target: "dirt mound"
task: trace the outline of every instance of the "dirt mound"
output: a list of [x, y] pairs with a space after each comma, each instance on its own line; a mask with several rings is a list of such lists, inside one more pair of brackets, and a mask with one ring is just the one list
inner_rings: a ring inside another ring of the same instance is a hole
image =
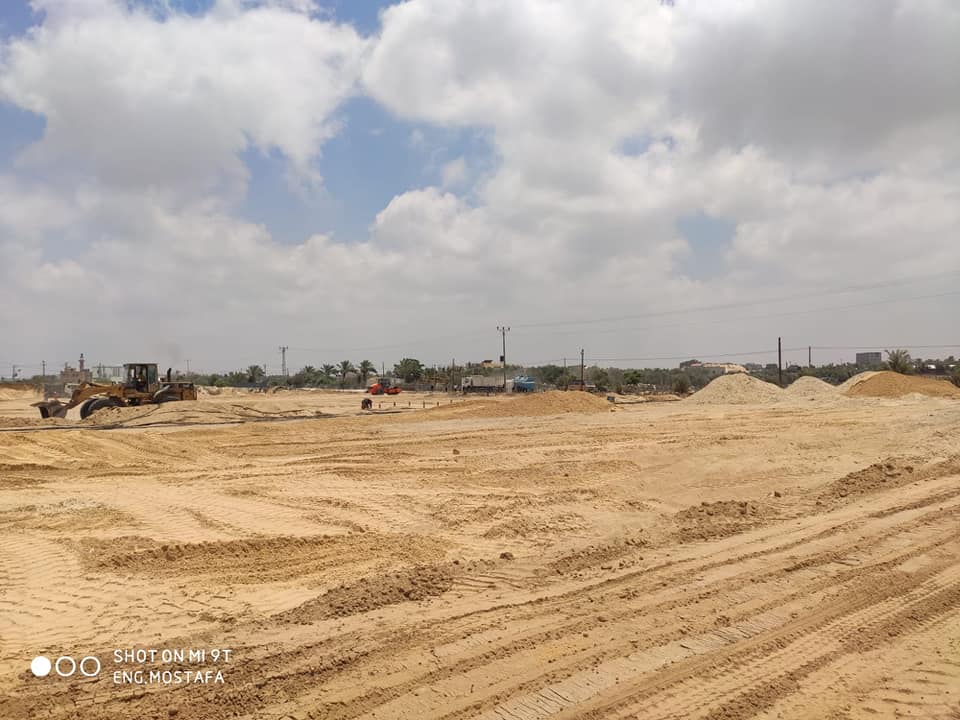
[[852, 495], [859, 495], [875, 491], [880, 488], [897, 486], [913, 480], [914, 466], [901, 460], [891, 458], [883, 462], [873, 464], [862, 469], [851, 473], [836, 481], [828, 487], [827, 494], [836, 497], [846, 497]]
[[183, 401], [154, 405], [148, 405], [129, 407], [109, 407], [97, 411], [80, 423], [92, 425], [112, 425], [137, 426], [155, 424], [207, 424], [228, 423], [253, 420], [262, 420], [290, 418], [311, 418], [323, 414], [315, 410], [309, 409], [284, 407], [273, 403], [260, 402], [250, 406], [239, 403], [223, 403], [209, 404], [202, 401]]
[[431, 418], [449, 417], [464, 418], [488, 418], [526, 416], [548, 416], [569, 413], [592, 413], [609, 412], [614, 406], [603, 398], [589, 393], [578, 391], [549, 391], [547, 392], [497, 399], [467, 401], [437, 408], [428, 411]]
[[206, 386], [198, 386], [198, 393], [202, 395], [225, 396], [247, 395], [250, 392], [245, 388]]
[[784, 397], [784, 391], [772, 384], [743, 373], [722, 375], [713, 380], [707, 386], [693, 394], [686, 402], [699, 404], [761, 404], [777, 402]]
[[960, 389], [948, 381], [905, 375], [889, 371], [880, 371], [852, 385], [845, 393], [849, 397], [858, 397], [901, 398], [911, 394], [918, 394], [931, 397], [960, 398]]
[[791, 397], [803, 399], [829, 399], [838, 397], [838, 391], [837, 387], [812, 376], [802, 376], [792, 383], [786, 388], [785, 393]]
[[484, 538], [492, 539], [513, 538], [548, 537], [585, 529], [587, 526], [582, 516], [574, 513], [562, 513], [553, 515], [547, 518], [538, 519], [521, 517], [511, 519], [493, 526], [483, 533]]
[[290, 579], [325, 572], [336, 572], [338, 568], [362, 558], [371, 562], [413, 562], [432, 559], [443, 555], [445, 545], [433, 539], [418, 535], [358, 533], [338, 535], [252, 537], [219, 541], [165, 543], [134, 536], [96, 540], [85, 537], [75, 546], [86, 566], [93, 571], [127, 574], [132, 573], [184, 578], [195, 576], [215, 577], [227, 582], [241, 584]]
[[731, 501], [704, 502], [699, 505], [689, 507], [676, 513], [674, 519], [678, 526], [676, 537], [682, 542], [687, 542], [720, 538], [739, 533], [763, 524], [764, 518], [776, 515], [775, 511], [767, 507], [751, 501]]
[[282, 621], [297, 623], [307, 623], [322, 619], [349, 616], [404, 602], [422, 600], [440, 595], [452, 588], [455, 566], [420, 566], [385, 575], [362, 579], [358, 582], [339, 586], [310, 601], [277, 616]]
[[838, 391], [844, 393], [857, 385], [878, 374], [878, 371], [864, 371], [846, 380], [837, 387]]
[[44, 419], [40, 418], [14, 417], [0, 417], [0, 428], [29, 428], [49, 426], [64, 425], [69, 424], [68, 420], [60, 418], [48, 418]]
[[19, 383], [0, 383], [0, 400], [13, 400], [38, 399], [42, 396], [42, 392], [38, 387], [26, 385]]

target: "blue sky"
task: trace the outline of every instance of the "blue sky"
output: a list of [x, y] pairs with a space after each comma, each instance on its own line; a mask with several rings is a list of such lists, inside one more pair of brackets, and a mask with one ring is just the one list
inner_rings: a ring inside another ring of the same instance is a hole
[[324, 179], [324, 192], [307, 196], [291, 190], [284, 178], [285, 162], [276, 152], [267, 155], [254, 148], [245, 152], [244, 159], [252, 175], [243, 213], [247, 219], [266, 224], [280, 243], [298, 243], [314, 232], [332, 233], [338, 240], [353, 241], [364, 238], [377, 213], [386, 207], [392, 198], [406, 191], [442, 183], [442, 169], [445, 164], [461, 156], [475, 172], [481, 172], [492, 163], [492, 150], [479, 130], [448, 130], [397, 119], [370, 98], [357, 97], [348, 101], [338, 114], [343, 120], [342, 130], [325, 145], [315, 165]]
[[[324, 179], [324, 191], [305, 194], [291, 189], [285, 179], [285, 160], [276, 152], [265, 153], [257, 148], [250, 148], [242, 157], [251, 174], [247, 195], [238, 215], [268, 227], [278, 243], [295, 244], [316, 233], [329, 233], [339, 240], [352, 242], [364, 239], [377, 213], [394, 197], [406, 191], [431, 185], [441, 185], [442, 165], [461, 156], [475, 173], [488, 168], [493, 161], [490, 147], [481, 131], [439, 129], [429, 125], [400, 120], [367, 97], [355, 97], [344, 104], [337, 114], [342, 130], [325, 144], [314, 165]], [[10, 167], [19, 152], [43, 135], [44, 118], [0, 101], [0, 168]], [[364, 35], [375, 34], [379, 28], [379, 10], [390, 4], [368, 0], [331, 0], [323, 5], [337, 20], [351, 25]], [[42, 17], [31, 13], [27, 0], [11, 0], [0, 5], [0, 27], [5, 36], [20, 35]], [[181, 0], [172, 6], [194, 15], [208, 10], [213, 0]]]
[[[238, 214], [247, 220], [264, 224], [280, 244], [296, 244], [315, 233], [331, 234], [340, 241], [353, 242], [364, 239], [376, 215], [396, 196], [413, 189], [442, 184], [442, 168], [447, 163], [461, 157], [466, 161], [471, 180], [493, 168], [497, 159], [482, 129], [443, 129], [398, 118], [372, 100], [361, 96], [347, 101], [337, 114], [342, 130], [324, 146], [314, 165], [324, 179], [323, 191], [306, 193], [291, 189], [285, 178], [285, 160], [275, 151], [267, 153], [252, 147], [242, 156], [251, 174], [248, 190]], [[732, 235], [730, 223], [700, 213], [679, 219], [676, 230], [689, 241], [693, 251], [684, 261], [684, 270], [697, 279], [709, 278]], [[11, 167], [18, 153], [43, 135], [44, 118], [6, 103], [0, 103], [0, 167]], [[351, 25], [364, 35], [374, 35], [380, 30], [379, 11], [391, 3], [368, 0], [330, 0], [323, 5], [337, 20]], [[0, 7], [0, 30], [7, 37], [21, 34], [42, 18], [31, 11], [27, 0], [11, 0]], [[207, 11], [213, 0], [180, 0], [172, 6], [191, 15]], [[632, 155], [644, 153], [652, 140], [645, 136], [625, 140], [620, 151]], [[469, 187], [448, 188], [470, 200]]]

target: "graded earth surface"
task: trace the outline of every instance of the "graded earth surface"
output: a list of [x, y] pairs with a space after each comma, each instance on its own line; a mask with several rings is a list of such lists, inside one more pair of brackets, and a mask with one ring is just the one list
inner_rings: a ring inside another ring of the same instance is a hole
[[[27, 395], [0, 396], [0, 718], [178, 718], [529, 720], [587, 718], [960, 718], [960, 403], [944, 385], [935, 398], [909, 387], [903, 397], [887, 397], [891, 380], [875, 375], [839, 390], [808, 381], [791, 392], [738, 377], [679, 402], [616, 402], [577, 393], [477, 399], [409, 393], [375, 401], [373, 414], [360, 412], [361, 394], [344, 392], [204, 393], [197, 402], [103, 411], [81, 420], [39, 421]], [[98, 657], [103, 669], [96, 677], [34, 677], [29, 662], [37, 656]], [[113, 651], [134, 648], [207, 649], [205, 662], [116, 664]], [[220, 669], [223, 682], [116, 683], [114, 672]], [[211, 661], [212, 649], [230, 649], [229, 660]]]

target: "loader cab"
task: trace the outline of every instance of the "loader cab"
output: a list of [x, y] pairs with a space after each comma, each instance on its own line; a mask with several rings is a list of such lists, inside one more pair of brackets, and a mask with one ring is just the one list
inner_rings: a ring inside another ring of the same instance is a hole
[[152, 388], [156, 388], [158, 384], [158, 369], [156, 364], [124, 364], [125, 380], [124, 384], [126, 388], [142, 392], [147, 392]]

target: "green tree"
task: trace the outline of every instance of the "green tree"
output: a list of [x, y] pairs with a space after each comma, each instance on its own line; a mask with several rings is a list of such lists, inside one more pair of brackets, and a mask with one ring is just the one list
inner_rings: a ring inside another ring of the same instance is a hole
[[350, 360], [344, 360], [340, 362], [338, 370], [341, 380], [341, 387], [344, 386], [347, 374], [357, 371]]
[[265, 372], [262, 366], [256, 365], [250, 365], [247, 370], [247, 374], [249, 382], [255, 384], [259, 383], [265, 376]]
[[360, 382], [362, 386], [365, 386], [368, 376], [376, 370], [374, 364], [368, 360], [362, 360], [358, 368]]
[[686, 374], [679, 374], [674, 380], [672, 388], [673, 392], [680, 395], [685, 395], [691, 390], [691, 383]]
[[909, 352], [905, 349], [897, 349], [893, 350], [886, 350], [888, 357], [887, 366], [889, 370], [903, 374], [907, 374], [911, 372], [913, 368], [911, 358]]
[[596, 385], [599, 391], [606, 391], [610, 383], [608, 371], [601, 368], [591, 368], [589, 376], [589, 381]]
[[247, 372], [241, 371], [235, 371], [226, 375], [224, 379], [225, 383], [225, 386], [240, 387], [250, 384], [250, 374], [248, 370]]
[[321, 366], [321, 382], [328, 382], [332, 380], [336, 377], [337, 371], [336, 366], [329, 364], [325, 364]]
[[951, 382], [960, 389], [960, 369], [955, 369], [952, 373], [950, 377]]
[[411, 383], [417, 381], [422, 377], [424, 368], [422, 364], [419, 360], [411, 358], [404, 358], [399, 363], [394, 366], [394, 374], [404, 380], [404, 382]]
[[289, 384], [295, 387], [316, 386], [321, 382], [321, 372], [314, 367], [307, 365], [290, 378]]

